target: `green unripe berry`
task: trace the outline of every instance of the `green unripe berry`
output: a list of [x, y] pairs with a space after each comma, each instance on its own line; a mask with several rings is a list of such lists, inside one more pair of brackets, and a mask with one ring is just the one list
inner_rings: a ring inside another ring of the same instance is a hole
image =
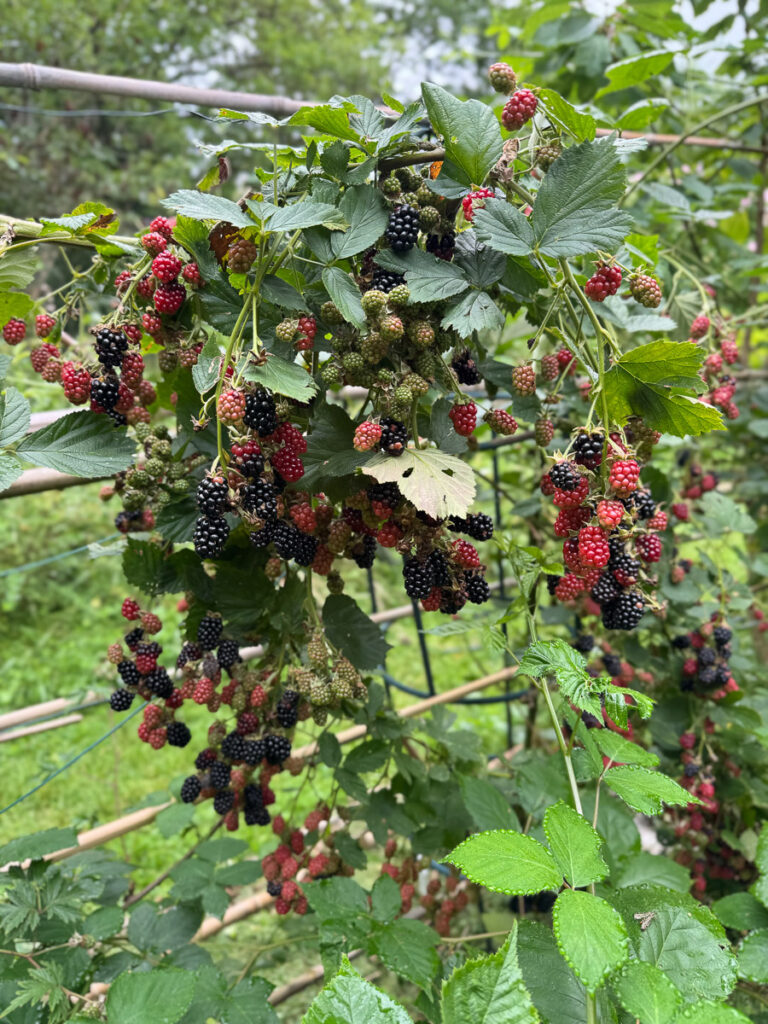
[[382, 337], [388, 341], [396, 341], [403, 337], [404, 331], [403, 321], [397, 316], [393, 315], [389, 315], [382, 318], [380, 324], [380, 329]]
[[398, 179], [393, 175], [391, 175], [382, 181], [381, 186], [382, 191], [387, 198], [394, 198], [398, 197], [401, 191], [401, 185]]
[[345, 370], [349, 372], [361, 371], [365, 369], [365, 365], [363, 357], [359, 352], [349, 352], [344, 355], [342, 362]]
[[339, 389], [342, 385], [342, 375], [338, 364], [333, 360], [329, 360], [323, 366], [321, 370], [321, 376], [326, 387], [330, 389]]
[[337, 325], [344, 323], [344, 317], [332, 301], [328, 301], [323, 303], [320, 309], [320, 317], [326, 324]]
[[411, 406], [413, 399], [413, 394], [411, 390], [408, 386], [401, 384], [395, 389], [394, 396], [394, 400], [398, 405], [407, 406]]
[[390, 291], [388, 296], [389, 302], [392, 306], [401, 307], [406, 306], [410, 300], [410, 292], [406, 284], [398, 285]]
[[126, 511], [138, 511], [145, 507], [146, 497], [142, 492], [128, 487], [122, 494], [122, 499], [123, 505]]
[[429, 232], [433, 230], [440, 221], [440, 212], [433, 206], [427, 205], [421, 209], [419, 217], [419, 224], [422, 230]]
[[329, 593], [334, 594], [339, 594], [343, 593], [344, 587], [344, 581], [340, 574], [336, 571], [331, 571], [326, 578], [326, 582]]
[[155, 457], [150, 457], [145, 464], [145, 470], [150, 477], [155, 479], [161, 477], [165, 472], [165, 466], [162, 460]]
[[139, 490], [143, 490], [150, 486], [152, 479], [145, 469], [134, 469], [127, 476], [127, 481], [128, 486]]
[[402, 197], [401, 204], [410, 206], [414, 208], [418, 208], [419, 204], [418, 196], [416, 192], [407, 192]]
[[156, 458], [165, 461], [169, 461], [172, 457], [172, 447], [170, 441], [161, 439], [153, 441], [151, 448], [151, 454], [152, 458]]
[[381, 384], [387, 386], [393, 385], [397, 377], [391, 369], [383, 368], [377, 372], [376, 379]]
[[184, 495], [189, 489], [189, 481], [186, 479], [176, 479], [171, 482], [170, 487], [171, 492], [175, 495]]
[[435, 196], [424, 180], [423, 179], [416, 191], [417, 200], [421, 206], [425, 207], [431, 205], [434, 201]]
[[278, 340], [285, 343], [292, 343], [296, 333], [298, 326], [297, 320], [291, 319], [286, 319], [277, 325], [275, 331], [275, 335]]
[[170, 479], [175, 480], [186, 478], [187, 474], [187, 470], [183, 463], [175, 462], [168, 467], [168, 475]]
[[431, 324], [427, 321], [414, 321], [409, 327], [409, 336], [414, 343], [421, 348], [427, 348], [432, 345], [435, 340], [435, 331]]
[[135, 434], [139, 442], [143, 442], [148, 439], [152, 432], [150, 424], [142, 422], [138, 422], [134, 428]]
[[429, 389], [429, 384], [424, 378], [415, 373], [410, 373], [403, 379], [402, 384], [410, 389], [413, 394], [418, 396], [426, 394]]
[[375, 289], [371, 289], [363, 294], [361, 300], [361, 304], [366, 317], [375, 318], [385, 311], [387, 306], [388, 298], [385, 292]]

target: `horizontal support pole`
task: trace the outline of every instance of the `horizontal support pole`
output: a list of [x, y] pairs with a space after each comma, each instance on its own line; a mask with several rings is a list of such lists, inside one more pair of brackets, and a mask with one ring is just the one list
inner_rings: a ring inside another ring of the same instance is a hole
[[111, 477], [85, 478], [62, 473], [53, 469], [41, 468], [33, 468], [23, 472], [20, 477], [5, 490], [0, 493], [0, 500], [38, 493], [53, 490], [62, 490], [67, 488], [89, 484], [102, 480], [111, 479]]
[[58, 717], [47, 722], [42, 722], [19, 729], [0, 733], [0, 743], [3, 743], [37, 734], [80, 722], [83, 718], [83, 714], [71, 714]]

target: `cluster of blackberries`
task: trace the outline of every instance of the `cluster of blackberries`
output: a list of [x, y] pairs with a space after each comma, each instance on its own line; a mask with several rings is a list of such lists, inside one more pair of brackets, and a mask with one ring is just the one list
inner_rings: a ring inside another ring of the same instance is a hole
[[245, 412], [243, 416], [243, 423], [250, 429], [255, 430], [262, 438], [271, 435], [277, 428], [278, 424], [274, 399], [270, 392], [262, 389], [245, 395]]
[[449, 555], [438, 549], [434, 549], [422, 560], [416, 557], [408, 558], [403, 565], [404, 590], [414, 600], [421, 600], [426, 610], [439, 610], [446, 614], [456, 614], [467, 601], [481, 605], [490, 598], [490, 588], [483, 574], [483, 568], [478, 565], [477, 570], [464, 569], [451, 550]]
[[[673, 638], [672, 645], [676, 649], [687, 654], [682, 667], [681, 690], [691, 692], [717, 700], [739, 688], [732, 676], [729, 665], [732, 633], [730, 629], [722, 625], [679, 635]], [[713, 644], [707, 643], [710, 638]]]
[[417, 209], [406, 205], [399, 205], [391, 212], [385, 232], [386, 237], [392, 250], [396, 252], [405, 252], [413, 248], [418, 238], [419, 230], [419, 213]]
[[405, 424], [397, 420], [387, 417], [383, 417], [380, 423], [381, 429], [381, 436], [379, 442], [379, 446], [386, 454], [397, 457], [401, 455], [407, 446], [408, 434]]
[[391, 292], [395, 288], [405, 284], [405, 276], [392, 271], [388, 271], [380, 267], [376, 266], [373, 271], [372, 278], [371, 289], [387, 293]]
[[433, 234], [427, 235], [425, 244], [426, 250], [438, 258], [448, 261], [452, 260], [455, 250], [455, 234], [452, 232], [446, 232], [441, 235]]

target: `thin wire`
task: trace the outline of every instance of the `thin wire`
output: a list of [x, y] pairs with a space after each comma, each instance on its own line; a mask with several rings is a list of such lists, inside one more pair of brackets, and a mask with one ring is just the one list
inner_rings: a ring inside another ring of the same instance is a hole
[[148, 702], [145, 701], [133, 711], [119, 721], [116, 725], [74, 757], [50, 774], [32, 789], [20, 796], [10, 804], [0, 810], [0, 815], [4, 814], [37, 792], [59, 775], [76, 763], [126, 724], [131, 719], [141, 712]]
[[4, 570], [0, 574], [0, 579], [19, 573], [33, 570], [69, 557], [78, 554], [88, 551], [94, 543], [100, 545], [122, 536], [119, 532], [115, 532], [107, 537], [88, 545], [83, 546], [42, 559]]

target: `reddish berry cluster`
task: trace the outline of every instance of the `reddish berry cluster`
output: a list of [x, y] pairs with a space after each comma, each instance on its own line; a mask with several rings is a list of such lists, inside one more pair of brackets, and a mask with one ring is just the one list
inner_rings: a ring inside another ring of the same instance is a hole
[[455, 404], [449, 411], [449, 416], [457, 433], [463, 436], [470, 436], [475, 430], [477, 419], [477, 408], [474, 402], [469, 401]]
[[615, 295], [621, 285], [622, 277], [621, 269], [617, 266], [610, 266], [604, 263], [598, 263], [596, 273], [586, 282], [585, 289], [586, 295], [595, 302], [603, 302], [608, 296]]
[[504, 128], [510, 131], [518, 130], [533, 117], [536, 112], [538, 101], [536, 95], [530, 89], [521, 89], [514, 92], [505, 105], [501, 117], [501, 121]]
[[462, 207], [464, 216], [467, 221], [471, 223], [474, 218], [474, 214], [477, 209], [481, 209], [485, 207], [484, 199], [495, 197], [493, 189], [487, 188], [482, 188], [470, 193], [462, 199]]

